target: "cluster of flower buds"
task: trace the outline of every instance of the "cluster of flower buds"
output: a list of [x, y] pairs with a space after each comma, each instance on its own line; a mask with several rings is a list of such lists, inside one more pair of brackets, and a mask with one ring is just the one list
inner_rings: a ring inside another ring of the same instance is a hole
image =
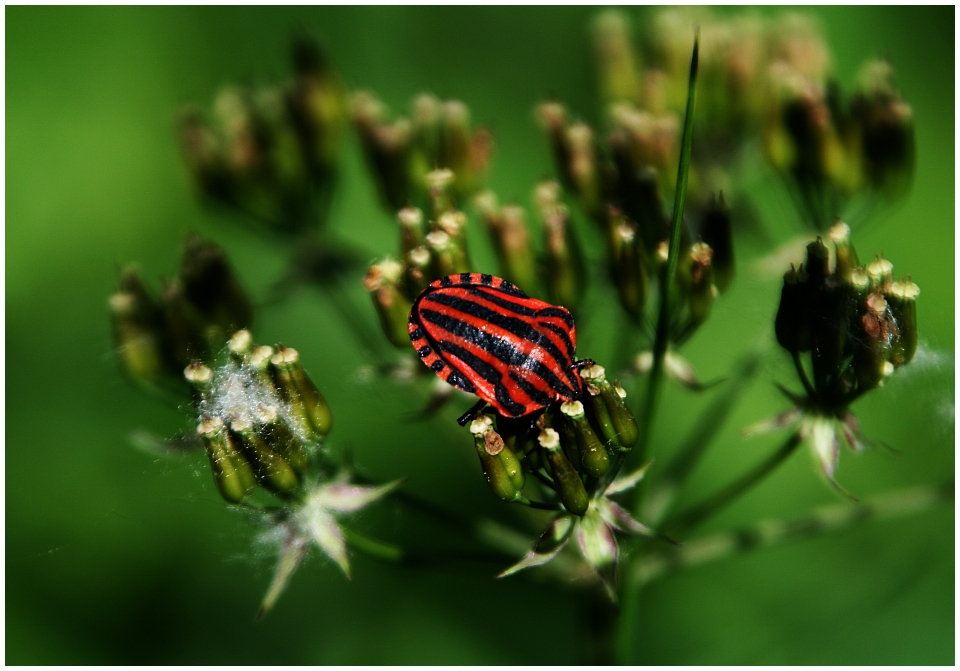
[[552, 180], [544, 180], [534, 188], [533, 201], [543, 233], [543, 252], [539, 259], [535, 251], [525, 209], [515, 204], [501, 206], [493, 191], [485, 191], [477, 195], [474, 201], [489, 234], [499, 262], [499, 274], [531, 295], [541, 294], [544, 288], [549, 301], [576, 312], [586, 284], [585, 260], [573, 227], [568, 207], [563, 203], [560, 185]]
[[[776, 337], [780, 345], [792, 355], [806, 396], [791, 396], [796, 406], [761, 428], [777, 428], [800, 421], [799, 435], [809, 442], [812, 452], [824, 475], [834, 486], [846, 493], [834, 480], [841, 440], [858, 452], [869, 443], [861, 434], [858, 420], [849, 409], [850, 404], [864, 393], [877, 387], [898, 368], [910, 362], [916, 351], [918, 343], [916, 304], [919, 288], [908, 278], [894, 281], [892, 264], [881, 256], [862, 266], [849, 239], [849, 227], [839, 221], [829, 230], [829, 241], [833, 243], [834, 254], [820, 238], [807, 246], [807, 262], [786, 272], [775, 324]], [[801, 356], [809, 352], [811, 379]]]
[[609, 481], [606, 477], [619, 465], [621, 457], [637, 443], [638, 426], [625, 401], [626, 393], [619, 384], [608, 381], [603, 367], [595, 364], [580, 370], [585, 389], [583, 400], [552, 404], [534, 423], [529, 418], [511, 419], [494, 414], [481, 415], [469, 425], [486, 480], [496, 496], [506, 501], [522, 500], [526, 481], [525, 472], [535, 474], [543, 495], [562, 504], [566, 511], [583, 517], [598, 486]]
[[157, 385], [171, 379], [179, 380], [183, 367], [195, 360], [207, 360], [220, 349], [234, 330], [250, 326], [252, 318], [252, 308], [249, 298], [232, 270], [223, 250], [211, 241], [192, 235], [186, 241], [178, 278], [164, 280], [158, 296], [152, 296], [135, 267], [128, 267], [122, 271], [118, 291], [109, 298], [115, 343], [122, 368], [135, 381]]
[[392, 212], [411, 205], [425, 206], [432, 190], [429, 174], [436, 169], [449, 169], [454, 176], [450, 189], [453, 196], [461, 202], [477, 191], [486, 179], [492, 152], [492, 135], [485, 129], [472, 127], [469, 110], [463, 102], [455, 100], [441, 101], [431, 95], [423, 94], [413, 99], [410, 116], [389, 121], [384, 104], [370, 92], [361, 91], [353, 94], [351, 104], [353, 123], [359, 133], [369, 169], [374, 177], [384, 205]]
[[250, 331], [240, 329], [229, 338], [228, 359], [222, 366], [209, 366], [198, 361], [187, 366], [184, 371], [185, 378], [195, 391], [195, 405], [200, 420], [197, 431], [205, 446], [219, 491], [229, 503], [240, 503], [252, 492], [256, 484], [280, 496], [288, 496], [300, 488], [302, 475], [311, 464], [311, 454], [330, 430], [332, 419], [328, 405], [303, 368], [297, 350], [279, 345], [275, 347], [254, 345]]
[[557, 506], [561, 511], [548, 526], [529, 554], [500, 575], [504, 577], [524, 569], [549, 563], [574, 538], [582, 560], [594, 571], [614, 600], [619, 551], [615, 533], [649, 537], [663, 537], [637, 521], [622, 507], [609, 498], [634, 486], [644, 475], [645, 467], [631, 474], [617, 478], [624, 456], [636, 444], [639, 434], [637, 424], [625, 402], [626, 393], [618, 383], [608, 381], [603, 367], [595, 364], [581, 370], [585, 391], [583, 400], [554, 403], [533, 422], [529, 418], [509, 419], [495, 413], [481, 415], [469, 425], [484, 476], [493, 493], [502, 500], [531, 504], [524, 493], [535, 488], [542, 501], [531, 505], [538, 507]]
[[397, 214], [400, 232], [400, 261], [389, 257], [370, 266], [364, 282], [372, 298], [384, 332], [390, 342], [399, 349], [409, 349], [410, 343], [407, 333], [407, 320], [413, 300], [433, 281], [448, 275], [471, 271], [466, 238], [467, 215], [453, 206], [451, 191], [456, 176], [448, 168], [430, 172], [426, 177], [430, 187], [430, 217], [425, 216], [422, 210], [412, 206], [401, 209]]
[[280, 233], [296, 233], [324, 218], [334, 180], [340, 139], [347, 121], [346, 100], [340, 83], [317, 43], [303, 34], [295, 39], [293, 47], [294, 77], [281, 85], [260, 87], [234, 86], [223, 89], [216, 98], [209, 120], [196, 108], [184, 109], [180, 119], [180, 137], [186, 160], [201, 196], [250, 216], [258, 223]]
[[821, 238], [807, 245], [807, 263], [786, 272], [775, 324], [778, 343], [797, 358], [802, 353], [810, 353], [812, 380], [805, 380], [812, 405], [827, 412], [843, 411], [856, 397], [880, 385], [885, 377], [912, 359], [918, 344], [916, 306], [919, 287], [908, 279], [893, 280], [893, 264], [881, 256], [862, 266], [849, 239], [849, 226], [839, 221], [830, 229], [828, 238], [835, 250], [833, 268], [830, 267], [830, 250]]
[[[571, 129], [583, 124], [566, 125], [565, 111], [558, 103], [544, 103], [539, 109], [553, 142], [561, 180], [577, 198], [583, 210], [592, 216], [603, 232], [607, 245], [608, 268], [624, 309], [638, 324], [644, 320], [649, 287], [665, 264], [669, 233], [669, 220], [665, 213], [659, 176], [676, 150], [676, 121], [659, 121], [650, 115], [618, 106], [614, 110], [617, 120], [608, 138], [609, 159], [602, 158], [594, 141], [580, 147], [568, 141]], [[682, 294], [678, 299], [688, 310], [689, 318], [678, 324], [673, 341], [682, 341], [706, 318], [717, 295], [729, 287], [735, 271], [731, 212], [722, 194], [691, 208], [690, 227], [684, 229], [678, 285]]]
[[844, 103], [835, 82], [809, 79], [784, 65], [770, 70], [773, 87], [764, 138], [767, 153], [774, 167], [790, 181], [807, 209], [803, 214], [818, 228], [823, 228], [827, 218], [847, 199], [861, 192], [892, 198], [903, 194], [912, 181], [915, 147], [912, 111], [894, 87], [891, 67], [885, 61], [874, 61], [864, 66], [860, 87], [848, 101]]

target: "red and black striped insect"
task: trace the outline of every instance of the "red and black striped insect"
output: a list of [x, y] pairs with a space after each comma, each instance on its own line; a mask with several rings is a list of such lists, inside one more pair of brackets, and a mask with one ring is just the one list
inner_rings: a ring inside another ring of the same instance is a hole
[[565, 308], [528, 297], [512, 283], [494, 276], [476, 273], [464, 273], [445, 277], [431, 283], [414, 302], [409, 317], [408, 329], [413, 346], [424, 363], [440, 377], [455, 387], [478, 396], [482, 401], [457, 421], [464, 426], [488, 403], [503, 417], [517, 418], [535, 412], [559, 400], [574, 400], [581, 397], [584, 388], [577, 370], [592, 361], [575, 361], [576, 331], [572, 314]]

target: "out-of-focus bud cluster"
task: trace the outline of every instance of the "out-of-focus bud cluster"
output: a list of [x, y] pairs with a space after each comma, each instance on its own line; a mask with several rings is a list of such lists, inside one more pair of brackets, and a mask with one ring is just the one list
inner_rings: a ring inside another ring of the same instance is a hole
[[[686, 208], [695, 223], [715, 192], [722, 190], [735, 198], [733, 173], [744, 150], [762, 140], [769, 160], [786, 178], [803, 206], [803, 221], [822, 230], [850, 197], [860, 193], [890, 197], [901, 195], [910, 184], [914, 161], [914, 138], [911, 108], [894, 88], [891, 65], [881, 60], [865, 64], [858, 89], [846, 103], [831, 77], [830, 52], [816, 23], [806, 16], [790, 13], [768, 18], [749, 15], [718, 17], [705, 9], [674, 8], [652, 12], [636, 45], [629, 15], [615, 9], [602, 13], [594, 22], [592, 34], [598, 79], [605, 113], [605, 132], [575, 120], [558, 101], [541, 104], [537, 115], [548, 134], [563, 187], [575, 194], [585, 213], [600, 222], [608, 206], [615, 205], [642, 226], [631, 202], [652, 189], [668, 196], [675, 188], [680, 133], [687, 96], [690, 56], [696, 32], [700, 34], [697, 106]], [[652, 204], [649, 194], [641, 197]]]
[[458, 202], [463, 202], [482, 187], [489, 169], [493, 146], [492, 135], [486, 129], [472, 127], [469, 108], [461, 101], [453, 100], [441, 101], [429, 94], [420, 95], [413, 100], [409, 116], [389, 121], [385, 105], [370, 92], [362, 91], [352, 94], [351, 109], [353, 123], [360, 136], [367, 163], [377, 185], [383, 204], [392, 212], [408, 206], [427, 207], [433, 188], [429, 176], [438, 169], [452, 170], [453, 180], [449, 185], [450, 195]]
[[176, 278], [162, 280], [159, 295], [154, 295], [148, 290], [136, 268], [129, 266], [121, 272], [119, 288], [109, 299], [115, 343], [122, 368], [134, 381], [156, 385], [172, 379], [179, 380], [185, 366], [196, 360], [208, 360], [222, 348], [228, 337], [234, 330], [251, 326], [252, 308], [249, 298], [233, 271], [223, 250], [211, 241], [192, 235], [185, 242], [180, 271]]
[[228, 361], [219, 366], [194, 361], [182, 373], [193, 388], [196, 411], [200, 420], [197, 431], [206, 449], [218, 488], [224, 499], [231, 503], [241, 503], [251, 494], [257, 484], [282, 497], [291, 495], [300, 488], [302, 476], [311, 463], [311, 455], [330, 430], [332, 419], [328, 405], [300, 363], [298, 352], [292, 348], [254, 345], [250, 331], [240, 329], [230, 337]]
[[845, 412], [848, 405], [862, 394], [882, 384], [884, 379], [913, 358], [918, 344], [916, 305], [919, 288], [909, 278], [894, 280], [892, 263], [880, 256], [862, 266], [849, 239], [849, 226], [839, 221], [830, 229], [828, 239], [834, 249], [834, 254], [820, 237], [807, 246], [807, 262], [786, 272], [775, 324], [778, 343], [797, 358], [799, 374], [806, 375], [799, 358], [801, 354], [809, 353], [813, 379], [805, 379], [810, 405], [824, 412], [835, 414]]
[[193, 106], [181, 112], [179, 127], [182, 148], [198, 191], [202, 197], [250, 216], [270, 230], [286, 234], [297, 233], [322, 221], [334, 182], [340, 139], [347, 121], [346, 99], [340, 83], [318, 44], [305, 34], [294, 39], [292, 54], [294, 76], [284, 83], [267, 86], [228, 86], [216, 96], [209, 116]]
[[409, 350], [410, 342], [407, 333], [407, 321], [412, 302], [432, 281], [448, 275], [469, 272], [471, 268], [466, 237], [467, 215], [454, 207], [454, 199], [451, 193], [455, 179], [454, 173], [447, 168], [427, 173], [426, 179], [429, 186], [429, 216], [417, 207], [405, 207], [396, 214], [399, 227], [399, 260], [389, 257], [371, 265], [364, 280], [365, 285], [372, 298], [383, 330], [389, 341], [399, 349]]
[[493, 191], [482, 191], [474, 200], [493, 244], [499, 262], [499, 275], [515, 284], [530, 295], [544, 295], [552, 303], [562, 305], [576, 313], [586, 285], [585, 259], [573, 226], [569, 209], [562, 199], [562, 192], [558, 183], [552, 180], [543, 180], [534, 188], [532, 200], [542, 232], [542, 251], [538, 255], [525, 208], [516, 204], [501, 205]]
[[502, 417], [495, 413], [482, 415], [469, 424], [485, 478], [495, 495], [505, 501], [521, 500], [526, 482], [525, 473], [535, 474], [541, 497], [561, 503], [566, 510], [576, 516], [584, 516], [597, 489], [609, 483], [608, 475], [638, 440], [637, 424], [625, 401], [626, 393], [619, 384], [608, 381], [603, 367], [595, 364], [580, 370], [586, 393], [582, 401], [559, 402], [549, 406], [535, 422], [528, 417], [516, 419]]
[[781, 62], [770, 68], [771, 90], [765, 125], [764, 144], [771, 163], [788, 181], [803, 205], [805, 222], [822, 230], [830, 219], [851, 197], [861, 194], [889, 199], [903, 195], [913, 180], [915, 144], [912, 110], [895, 89], [891, 65], [884, 61], [872, 61], [864, 66], [859, 87], [846, 102], [833, 80], [812, 78]]

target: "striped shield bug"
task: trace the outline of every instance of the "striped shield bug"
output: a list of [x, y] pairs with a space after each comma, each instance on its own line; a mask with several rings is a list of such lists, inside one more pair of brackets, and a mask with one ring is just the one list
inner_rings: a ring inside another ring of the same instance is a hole
[[444, 277], [431, 283], [413, 303], [408, 322], [410, 339], [421, 360], [440, 377], [455, 387], [478, 396], [482, 400], [457, 421], [464, 426], [488, 403], [503, 417], [517, 418], [536, 412], [559, 400], [574, 400], [582, 397], [583, 387], [578, 370], [593, 361], [575, 361], [576, 331], [573, 318], [568, 309], [529, 297], [513, 284], [498, 277], [476, 273], [463, 273]]

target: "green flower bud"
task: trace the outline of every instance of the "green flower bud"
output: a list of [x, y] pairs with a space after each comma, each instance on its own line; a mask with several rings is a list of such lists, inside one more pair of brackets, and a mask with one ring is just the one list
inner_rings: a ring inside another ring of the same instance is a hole
[[390, 211], [395, 212], [408, 204], [410, 187], [408, 168], [410, 141], [410, 123], [406, 119], [390, 124], [384, 122], [384, 105], [368, 92], [362, 91], [354, 94], [351, 101], [352, 119], [357, 130], [368, 166], [374, 177], [383, 203]]
[[223, 338], [238, 329], [250, 326], [252, 319], [252, 305], [245, 291], [236, 277], [222, 248], [210, 241], [197, 236], [191, 236], [186, 239], [180, 270], [180, 278], [186, 298], [195, 306], [206, 322], [219, 328]]
[[199, 196], [223, 203], [234, 202], [237, 186], [230, 172], [224, 153], [225, 149], [216, 135], [202, 118], [198, 110], [188, 106], [180, 112], [178, 126], [181, 148]]
[[584, 210], [589, 214], [600, 213], [602, 206], [599, 160], [594, 131], [588, 124], [578, 122], [567, 127], [564, 134], [564, 138], [569, 152], [569, 156], [566, 171], [573, 190], [577, 195]]
[[299, 359], [297, 350], [277, 345], [276, 352], [270, 360], [274, 376], [283, 399], [290, 404], [292, 410], [301, 420], [301, 429], [305, 429], [304, 434], [313, 440], [321, 439], [329, 433], [332, 425], [332, 417], [329, 407], [317, 388], [307, 375]]
[[252, 368], [257, 371], [260, 380], [264, 387], [270, 389], [275, 388], [276, 384], [271, 369], [270, 362], [275, 353], [273, 348], [264, 344], [263, 346], [255, 346], [248, 357], [247, 361]]
[[407, 350], [410, 342], [407, 325], [409, 312], [412, 304], [404, 295], [401, 289], [403, 266], [389, 258], [380, 263], [371, 265], [364, 279], [364, 285], [371, 296], [380, 321], [381, 327], [388, 340], [397, 348]]
[[585, 472], [594, 477], [599, 478], [606, 474], [610, 466], [610, 459], [606, 449], [594, 431], [586, 417], [583, 404], [579, 401], [564, 402], [561, 406], [561, 412], [567, 418], [560, 418], [561, 422], [567, 421], [572, 425], [574, 434], [576, 438], [581, 464]]
[[455, 263], [468, 269], [471, 267], [467, 246], [466, 226], [467, 220], [465, 213], [459, 210], [451, 209], [441, 214], [434, 224], [435, 230], [445, 232], [449, 237], [450, 243], [455, 252]]
[[694, 324], [701, 324], [708, 318], [714, 303], [719, 294], [717, 287], [713, 284], [712, 250], [706, 243], [700, 242], [693, 245], [690, 249], [690, 285], [688, 298], [691, 319]]
[[227, 502], [237, 504], [242, 502], [256, 488], [256, 480], [251, 466], [233, 444], [221, 420], [215, 417], [206, 419], [199, 424], [197, 431], [204, 443], [218, 489]]
[[553, 428], [545, 428], [538, 437], [538, 441], [543, 450], [559, 496], [566, 509], [571, 513], [578, 516], [584, 516], [589, 506], [589, 498], [579, 474], [560, 448], [560, 435]]
[[554, 102], [546, 102], [538, 105], [536, 109], [536, 115], [541, 125], [548, 135], [557, 171], [565, 188], [573, 190], [573, 182], [569, 171], [570, 149], [566, 140], [567, 115], [566, 110], [562, 104]]
[[910, 362], [916, 351], [918, 344], [918, 334], [916, 308], [916, 299], [920, 292], [919, 287], [908, 279], [891, 283], [890, 291], [885, 296], [898, 329], [898, 336], [894, 342], [890, 356], [890, 360], [896, 368]]
[[866, 271], [870, 281], [872, 290], [888, 291], [888, 288], [893, 279], [893, 264], [881, 256], [878, 256], [875, 260], [866, 266]]
[[829, 273], [829, 250], [823, 242], [821, 238], [817, 236], [817, 239], [807, 245], [807, 254], [806, 271], [809, 278], [809, 286], [815, 291], [820, 289], [823, 285]]
[[[470, 430], [473, 435], [476, 449], [486, 481], [495, 495], [503, 501], [512, 501], [519, 497], [523, 482], [523, 473], [517, 458], [501, 460], [500, 456], [505, 449], [504, 441], [492, 427], [492, 419], [488, 416], [481, 416], [473, 421], [470, 426]], [[519, 481], [520, 487], [516, 486]]]
[[609, 219], [608, 240], [612, 276], [619, 295], [621, 305], [635, 321], [642, 318], [649, 288], [646, 252], [640, 239], [635, 225], [614, 208], [610, 208], [608, 212]]
[[287, 105], [292, 123], [299, 137], [304, 153], [312, 172], [317, 173], [332, 166], [336, 161], [340, 141], [347, 118], [347, 104], [342, 86], [319, 44], [309, 35], [301, 34], [294, 41], [292, 50], [293, 60], [296, 77], [287, 95]]
[[397, 218], [400, 225], [400, 243], [401, 255], [405, 256], [412, 250], [423, 245], [425, 241], [426, 231], [423, 214], [419, 208], [413, 207], [406, 207], [397, 212]]
[[893, 317], [886, 300], [878, 291], [868, 295], [864, 303], [864, 308], [854, 321], [853, 328], [854, 335], [853, 340], [854, 349], [853, 364], [860, 390], [868, 390], [879, 386], [887, 375], [893, 372], [893, 365], [889, 363], [892, 348], [898, 336], [897, 324]]
[[587, 392], [584, 399], [605, 440], [610, 444], [618, 446], [624, 452], [635, 445], [639, 437], [639, 429], [635, 418], [628, 408], [625, 402], [626, 393], [620, 385], [612, 385], [605, 377], [605, 368], [597, 364], [581, 369], [580, 374], [586, 386]]
[[563, 305], [569, 309], [576, 310], [585, 288], [585, 263], [581, 249], [574, 232], [568, 208], [559, 200], [560, 188], [557, 182], [550, 180], [537, 185], [534, 196], [539, 209], [544, 232], [545, 266], [548, 295], [552, 303]]
[[444, 230], [437, 230], [427, 235], [426, 238], [431, 255], [431, 275], [438, 278], [453, 274], [458, 274], [464, 272], [469, 272], [469, 267], [461, 251], [454, 240]]
[[203, 318], [194, 306], [187, 298], [180, 282], [176, 280], [167, 280], [162, 284], [159, 298], [163, 327], [165, 354], [170, 366], [180, 369], [195, 360], [206, 360], [210, 354], [210, 346]]
[[913, 114], [912, 108], [901, 97], [894, 86], [892, 69], [887, 61], [875, 61], [868, 64], [863, 74], [862, 90], [853, 96], [850, 102], [850, 113], [859, 143], [860, 158], [865, 178], [870, 185], [893, 197], [901, 195], [909, 186], [912, 180], [915, 164], [915, 144]]
[[631, 26], [627, 17], [618, 11], [610, 10], [603, 13], [595, 19], [592, 31], [595, 61], [600, 80], [600, 86], [603, 98], [608, 104], [623, 101], [638, 103], [640, 98], [640, 76], [631, 35]]
[[299, 481], [296, 473], [280, 454], [271, 448], [264, 439], [259, 436], [250, 422], [237, 420], [230, 423], [230, 429], [247, 460], [252, 465], [261, 484], [268, 489], [278, 494], [288, 494], [296, 490], [299, 486]]
[[420, 246], [413, 249], [405, 256], [404, 273], [403, 279], [405, 290], [405, 295], [408, 299], [417, 297], [429, 284], [432, 280], [432, 258], [430, 249], [426, 246]]
[[213, 379], [213, 372], [211, 368], [199, 362], [193, 362], [184, 369], [184, 376], [188, 383], [203, 397], [208, 397], [212, 389]]
[[233, 333], [227, 343], [230, 354], [240, 360], [245, 360], [252, 353], [253, 347], [253, 341], [251, 332], [245, 329], [241, 329]]
[[470, 160], [472, 140], [470, 125], [470, 113], [466, 105], [460, 101], [450, 100], [443, 103], [440, 110], [440, 130], [439, 165], [452, 170], [454, 175], [454, 190], [460, 194], [468, 194], [472, 192], [474, 186], [472, 179]]
[[812, 294], [811, 301], [810, 325], [811, 341], [811, 360], [813, 368], [815, 387], [820, 390], [827, 389], [838, 381], [843, 370], [848, 346], [849, 329], [848, 325], [851, 318], [851, 303], [848, 289], [831, 276], [822, 288]]
[[164, 371], [164, 366], [161, 337], [159, 330], [157, 307], [147, 292], [138, 273], [133, 268], [127, 268], [121, 277], [121, 289], [110, 297], [109, 302], [113, 325], [114, 341], [123, 370], [134, 380], [151, 382], [156, 381]]
[[480, 211], [495, 248], [499, 262], [501, 276], [529, 293], [534, 293], [537, 286], [536, 277], [536, 264], [532, 248], [524, 209], [517, 206], [506, 206], [501, 209], [493, 192], [486, 191], [476, 196], [475, 203]]
[[836, 261], [835, 274], [845, 281], [849, 281], [854, 270], [860, 266], [857, 254], [849, 240], [850, 234], [850, 229], [848, 225], [838, 220], [836, 224], [830, 229], [828, 234], [830, 239], [834, 244], [836, 249]]
[[785, 275], [779, 306], [775, 321], [775, 330], [778, 343], [789, 352], [794, 353], [809, 351], [811, 346], [810, 319], [810, 293], [807, 274], [802, 267], [797, 271], [792, 265]]
[[280, 418], [278, 408], [273, 405], [261, 405], [256, 408], [254, 413], [261, 431], [268, 445], [280, 454], [284, 459], [297, 474], [302, 474], [309, 464], [309, 455], [301, 440], [296, 437], [284, 421]]
[[713, 199], [710, 205], [704, 213], [703, 220], [701, 224], [701, 238], [712, 250], [713, 281], [720, 293], [724, 293], [729, 287], [735, 275], [735, 260], [732, 229], [732, 219], [730, 210], [725, 201], [722, 190], [717, 199]]
[[450, 192], [454, 183], [455, 175], [451, 169], [441, 168], [430, 171], [425, 177], [431, 205], [431, 218], [436, 220], [444, 213], [454, 208], [454, 203]]

